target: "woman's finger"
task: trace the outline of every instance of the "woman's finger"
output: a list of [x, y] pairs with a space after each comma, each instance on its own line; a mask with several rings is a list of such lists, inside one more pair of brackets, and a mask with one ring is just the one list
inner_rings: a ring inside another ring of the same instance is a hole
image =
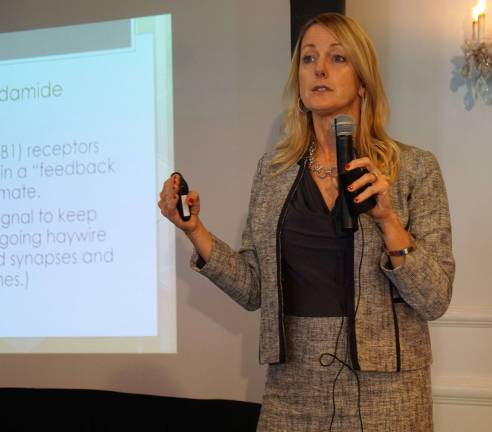
[[194, 191], [190, 191], [187, 198], [187, 202], [190, 207], [190, 211], [192, 215], [198, 215], [200, 210], [200, 200], [199, 195], [198, 193]]
[[175, 215], [177, 200], [178, 200], [176, 182], [173, 176], [168, 179], [164, 182], [163, 187], [159, 195], [160, 199], [158, 202], [158, 206], [161, 210], [161, 214], [166, 217], [172, 221]]
[[376, 168], [372, 161], [367, 157], [363, 157], [361, 158], [355, 159], [349, 162], [345, 167], [345, 169], [349, 171], [354, 169], [357, 168], [365, 168], [370, 172], [375, 170]]
[[370, 186], [365, 189], [365, 190], [355, 197], [354, 202], [359, 203], [364, 201], [368, 198], [373, 195], [376, 195], [376, 198], [378, 198], [378, 195], [383, 195], [387, 189], [384, 185], [376, 184], [375, 183]]
[[350, 192], [354, 192], [366, 185], [371, 185], [375, 183], [379, 180], [379, 176], [376, 171], [372, 171], [365, 174], [360, 177], [347, 187], [347, 188]]

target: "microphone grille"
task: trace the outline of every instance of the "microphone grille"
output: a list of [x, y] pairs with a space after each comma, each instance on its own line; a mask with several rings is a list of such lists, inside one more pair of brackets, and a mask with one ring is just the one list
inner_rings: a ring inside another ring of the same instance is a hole
[[341, 136], [354, 135], [355, 131], [355, 124], [351, 116], [345, 115], [339, 115], [333, 120], [332, 128], [336, 136]]

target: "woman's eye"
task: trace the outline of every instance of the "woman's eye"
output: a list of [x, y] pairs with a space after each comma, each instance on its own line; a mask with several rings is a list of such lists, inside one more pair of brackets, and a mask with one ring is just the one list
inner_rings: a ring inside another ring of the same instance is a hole
[[315, 61], [315, 57], [312, 55], [306, 55], [304, 56], [303, 56], [302, 60], [304, 64], [307, 64], [311, 63]]
[[346, 58], [343, 56], [339, 54], [334, 54], [332, 58], [335, 63], [342, 63], [346, 61]]

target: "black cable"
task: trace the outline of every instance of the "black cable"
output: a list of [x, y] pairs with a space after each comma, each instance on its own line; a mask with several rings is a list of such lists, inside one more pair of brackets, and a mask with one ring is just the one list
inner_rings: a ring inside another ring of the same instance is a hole
[[364, 255], [365, 243], [364, 231], [362, 222], [361, 224], [360, 222], [361, 234], [362, 246], [361, 255], [359, 263], [358, 274], [358, 293], [356, 306], [354, 316], [354, 321], [357, 314], [358, 309], [360, 301], [361, 293], [361, 268]]
[[[319, 362], [323, 367], [330, 367], [336, 359], [341, 365], [342, 365], [334, 379], [332, 387], [332, 398], [333, 408], [330, 423], [329, 432], [331, 432], [336, 413], [336, 408], [335, 391], [336, 383], [342, 371], [345, 367], [353, 373], [356, 379], [358, 392], [358, 411], [361, 431], [364, 432], [363, 422], [361, 412], [361, 390], [359, 376], [352, 366], [347, 363], [347, 359], [349, 347], [349, 336], [347, 332], [347, 338], [345, 354], [345, 359], [343, 360], [337, 357], [337, 353], [339, 341], [343, 327], [345, 317], [342, 315], [341, 324], [337, 336], [334, 354], [328, 353], [323, 353], [320, 355]], [[360, 224], [361, 229], [362, 245], [361, 257], [360, 258], [358, 270], [358, 290], [357, 301], [354, 314], [354, 326], [360, 301], [361, 293], [361, 269], [364, 252], [365, 240], [363, 226]], [[328, 363], [324, 363], [323, 358], [325, 356], [331, 357], [331, 361]], [[344, 310], [343, 305], [340, 305], [341, 310]]]
[[342, 365], [334, 379], [332, 387], [332, 397], [333, 409], [329, 430], [331, 432], [332, 430], [333, 423], [335, 418], [336, 410], [335, 390], [336, 385], [338, 378], [340, 375], [345, 366], [343, 363]]

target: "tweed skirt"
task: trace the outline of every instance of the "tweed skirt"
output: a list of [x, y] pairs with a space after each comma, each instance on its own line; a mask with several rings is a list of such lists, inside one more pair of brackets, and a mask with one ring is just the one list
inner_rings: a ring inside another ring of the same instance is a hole
[[361, 431], [368, 432], [433, 432], [431, 383], [429, 367], [416, 370], [397, 372], [372, 372], [351, 370], [347, 346], [346, 318], [338, 317], [315, 318], [286, 316], [285, 320], [286, 332], [286, 363], [269, 365], [257, 431], [264, 432], [316, 432], [320, 431], [343, 432]]

